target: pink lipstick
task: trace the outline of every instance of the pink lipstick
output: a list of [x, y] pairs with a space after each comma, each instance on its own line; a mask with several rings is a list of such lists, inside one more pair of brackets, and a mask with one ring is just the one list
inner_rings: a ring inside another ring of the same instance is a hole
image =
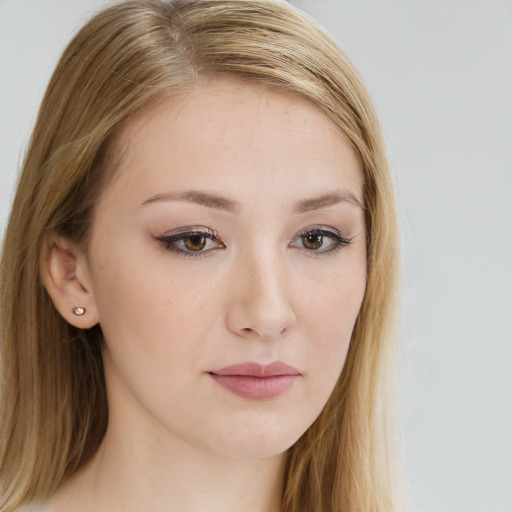
[[209, 374], [215, 381], [228, 390], [235, 394], [245, 398], [262, 400], [276, 397], [286, 392], [300, 375], [300, 373], [297, 369], [279, 361], [267, 365], [263, 365], [253, 362], [240, 363], [209, 372]]

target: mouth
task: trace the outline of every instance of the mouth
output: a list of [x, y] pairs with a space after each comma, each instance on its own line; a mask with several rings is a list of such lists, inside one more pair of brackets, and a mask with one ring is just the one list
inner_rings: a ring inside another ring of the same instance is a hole
[[301, 375], [299, 371], [295, 368], [279, 361], [266, 365], [262, 365], [258, 363], [250, 362], [233, 365], [209, 372], [212, 379], [229, 391], [239, 396], [250, 399], [259, 400], [271, 399], [280, 396], [290, 389], [296, 381]]

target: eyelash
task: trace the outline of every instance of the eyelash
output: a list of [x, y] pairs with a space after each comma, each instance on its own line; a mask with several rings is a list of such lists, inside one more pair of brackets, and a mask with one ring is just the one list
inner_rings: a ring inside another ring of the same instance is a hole
[[225, 247], [216, 231], [210, 228], [204, 229], [189, 229], [169, 236], [155, 237], [155, 239], [161, 242], [166, 250], [183, 256], [196, 258], [200, 257], [204, 257], [211, 254], [212, 249], [198, 251], [184, 250], [176, 246], [176, 242], [183, 241], [188, 238], [194, 237], [195, 236], [208, 239], [212, 241], [217, 242], [220, 246], [216, 249], [221, 249]]
[[352, 238], [347, 237], [334, 228], [327, 229], [320, 226], [313, 226], [305, 229], [296, 236], [294, 240], [307, 236], [318, 236], [330, 238], [333, 242], [330, 248], [319, 250], [309, 250], [304, 247], [308, 255], [315, 256], [325, 255], [329, 254], [332, 255], [336, 253], [341, 249], [351, 244], [352, 242]]
[[[162, 243], [165, 249], [176, 254], [194, 258], [205, 257], [211, 254], [213, 250], [224, 249], [225, 246], [217, 232], [210, 228], [205, 229], [192, 229], [180, 232], [169, 236], [155, 237], [155, 239]], [[309, 227], [297, 234], [295, 238], [290, 241], [290, 244], [296, 240], [306, 236], [317, 236], [330, 238], [333, 242], [330, 248], [320, 250], [315, 250], [302, 247], [309, 255], [315, 256], [333, 254], [352, 243], [352, 239], [345, 236], [333, 228], [329, 229], [314, 226]], [[184, 250], [176, 246], [176, 243], [195, 236], [203, 238], [219, 243], [218, 247], [205, 250], [200, 250], [196, 251], [190, 250]]]

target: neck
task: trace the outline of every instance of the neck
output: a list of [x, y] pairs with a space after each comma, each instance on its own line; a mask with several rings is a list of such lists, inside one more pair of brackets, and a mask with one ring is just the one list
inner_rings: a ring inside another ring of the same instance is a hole
[[173, 512], [225, 512], [245, 510], [253, 512], [279, 512], [283, 485], [285, 455], [256, 459], [229, 458], [207, 452], [198, 447], [192, 447], [177, 438], [163, 443], [162, 439], [141, 437], [137, 431], [117, 428], [115, 421], [111, 421], [102, 445], [92, 461], [63, 487], [49, 510], [53, 511], [68, 510], [93, 510], [97, 512], [120, 510], [128, 512], [146, 510]]

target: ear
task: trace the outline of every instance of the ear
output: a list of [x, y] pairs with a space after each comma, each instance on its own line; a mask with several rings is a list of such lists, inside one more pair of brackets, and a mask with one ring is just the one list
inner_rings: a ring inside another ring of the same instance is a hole
[[[84, 329], [91, 328], [99, 322], [99, 318], [87, 261], [84, 253], [76, 244], [67, 238], [59, 235], [54, 235], [48, 241], [47, 247], [42, 256], [41, 267], [41, 277], [45, 287], [60, 315], [69, 323], [78, 328]], [[85, 313], [81, 315], [76, 315], [73, 310], [77, 307], [85, 308]]]

